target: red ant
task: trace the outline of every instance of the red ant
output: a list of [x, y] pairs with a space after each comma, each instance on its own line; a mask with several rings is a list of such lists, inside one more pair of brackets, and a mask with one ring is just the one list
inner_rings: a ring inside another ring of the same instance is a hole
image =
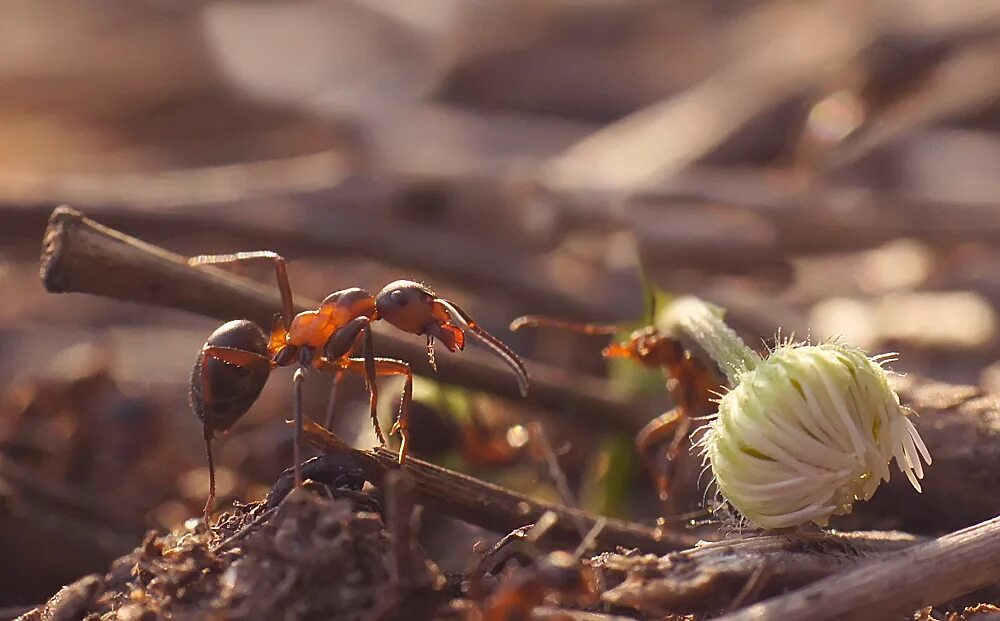
[[[191, 265], [222, 264], [263, 259], [273, 262], [282, 303], [282, 314], [276, 315], [269, 339], [255, 323], [245, 320], [230, 321], [213, 332], [201, 349], [193, 369], [191, 381], [191, 406], [203, 423], [210, 478], [209, 497], [205, 507], [206, 519], [215, 498], [215, 476], [211, 442], [216, 431], [227, 431], [253, 405], [274, 367], [299, 365], [294, 374], [294, 431], [293, 442], [295, 486], [301, 486], [302, 385], [308, 368], [338, 375], [346, 370], [364, 375], [370, 396], [370, 415], [375, 433], [382, 446], [385, 442], [376, 414], [377, 395], [376, 376], [406, 376], [398, 416], [389, 434], [400, 433], [399, 464], [406, 461], [412, 381], [412, 373], [407, 362], [373, 355], [371, 322], [383, 319], [402, 331], [427, 336], [427, 357], [435, 370], [433, 344], [437, 338], [452, 352], [464, 349], [467, 333], [475, 337], [514, 370], [522, 395], [527, 393], [528, 377], [521, 360], [505, 345], [481, 327], [464, 311], [418, 282], [399, 280], [387, 285], [375, 296], [359, 288], [342, 289], [327, 296], [316, 310], [293, 314], [293, 300], [285, 259], [269, 250], [220, 255], [203, 255], [188, 260]], [[363, 339], [363, 357], [351, 357], [358, 339]]]
[[531, 618], [532, 611], [544, 602], [549, 595], [557, 594], [592, 605], [599, 602], [593, 572], [573, 555], [563, 551], [555, 551], [540, 557], [528, 567], [521, 568], [501, 582], [497, 589], [481, 606], [480, 610], [472, 612], [468, 617], [476, 621], [511, 621]]
[[[554, 514], [543, 514], [535, 524], [517, 529], [504, 537], [485, 553], [471, 573], [473, 577], [469, 585], [469, 595], [479, 604], [467, 612], [466, 621], [511, 621], [531, 618], [532, 611], [550, 596], [555, 595], [578, 604], [590, 606], [599, 603], [598, 588], [598, 576], [594, 569], [580, 560], [604, 526], [604, 521], [600, 520], [587, 532], [575, 552], [556, 551], [544, 553], [536, 542], [555, 524]], [[492, 594], [484, 597], [482, 580], [488, 574], [497, 573], [513, 559], [528, 562], [502, 578]]]
[[[620, 357], [633, 359], [646, 366], [662, 368], [675, 406], [646, 424], [635, 436], [635, 445], [656, 483], [661, 501], [667, 501], [671, 491], [671, 477], [668, 464], [676, 459], [689, 434], [692, 418], [708, 416], [717, 410], [713, 402], [725, 381], [717, 369], [696, 356], [675, 337], [655, 326], [649, 326], [634, 331], [625, 343], [613, 343], [603, 350], [602, 355], [607, 358]], [[539, 316], [523, 316], [514, 320], [509, 328], [514, 331], [524, 327], [553, 327], [597, 335], [612, 335], [621, 331], [619, 326], [576, 323]], [[652, 450], [668, 439], [670, 443], [663, 452]]]

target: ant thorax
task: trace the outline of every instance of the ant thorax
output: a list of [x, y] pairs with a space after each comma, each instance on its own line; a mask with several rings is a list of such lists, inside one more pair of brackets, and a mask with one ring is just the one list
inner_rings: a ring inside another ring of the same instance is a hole
[[304, 311], [294, 317], [286, 337], [286, 343], [291, 346], [321, 349], [338, 327], [329, 314], [318, 311]]

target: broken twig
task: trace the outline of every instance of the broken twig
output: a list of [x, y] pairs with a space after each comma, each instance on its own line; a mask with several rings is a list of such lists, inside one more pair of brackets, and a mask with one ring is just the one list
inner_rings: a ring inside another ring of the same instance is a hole
[[819, 581], [781, 597], [752, 606], [721, 618], [727, 621], [748, 621], [752, 619], [781, 619], [785, 621], [817, 621], [841, 619], [862, 620], [888, 619], [907, 615], [920, 608], [946, 602], [978, 589], [1000, 581], [1000, 517], [979, 524], [909, 548]]
[[[411, 457], [403, 468], [413, 481], [414, 500], [443, 513], [493, 531], [506, 533], [539, 520], [545, 512], [550, 511], [558, 518], [547, 541], [572, 547], [580, 541], [579, 524], [590, 530], [599, 520], [605, 520], [605, 525], [596, 536], [596, 545], [605, 550], [617, 547], [637, 548], [645, 552], [664, 553], [693, 546], [699, 538], [683, 533], [663, 532], [641, 524], [606, 518], [577, 509], [541, 502], [499, 486]], [[320, 426], [307, 421], [302, 436], [312, 446], [323, 452], [344, 452], [357, 460], [357, 465], [364, 470], [367, 480], [380, 486], [386, 475], [399, 469], [396, 452], [384, 448], [362, 451], [348, 447]]]
[[[48, 291], [89, 293], [112, 298], [184, 310], [224, 320], [246, 318], [268, 328], [281, 306], [277, 289], [208, 266], [194, 267], [188, 265], [185, 258], [103, 226], [65, 206], [53, 211], [44, 239], [41, 263], [41, 278]], [[561, 370], [534, 363], [528, 365], [531, 378], [528, 402], [558, 414], [562, 413], [604, 429], [637, 430], [646, 422], [644, 414], [609, 396], [611, 392], [603, 380], [576, 376]], [[481, 351], [467, 351], [461, 356], [443, 356], [438, 359], [436, 375], [427, 362], [423, 343], [376, 326], [379, 354], [408, 361], [414, 373], [504, 397], [520, 399], [519, 387], [508, 372]], [[295, 312], [317, 308], [318, 301], [297, 297]]]

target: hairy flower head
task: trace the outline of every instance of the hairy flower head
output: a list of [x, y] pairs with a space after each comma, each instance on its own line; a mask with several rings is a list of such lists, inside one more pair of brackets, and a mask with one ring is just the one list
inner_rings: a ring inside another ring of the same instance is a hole
[[718, 414], [699, 441], [722, 497], [755, 525], [764, 528], [781, 528], [809, 522], [825, 525], [831, 515], [849, 514], [854, 502], [870, 499], [882, 481], [889, 481], [892, 459], [919, 492], [923, 469], [921, 458], [930, 465], [931, 457], [889, 382], [880, 358], [871, 358], [857, 348], [831, 342], [819, 345], [785, 344], [763, 359], [750, 351], [722, 321], [718, 310], [696, 300], [687, 300], [678, 320], [678, 326], [699, 341], [727, 373], [733, 388], [721, 398]]

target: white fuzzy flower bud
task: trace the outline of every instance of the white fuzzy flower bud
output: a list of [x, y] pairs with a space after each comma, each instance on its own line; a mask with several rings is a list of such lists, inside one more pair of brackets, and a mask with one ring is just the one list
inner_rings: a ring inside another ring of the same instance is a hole
[[754, 524], [763, 528], [781, 528], [812, 522], [825, 526], [830, 516], [849, 513], [855, 501], [870, 499], [882, 481], [889, 481], [892, 458], [918, 492], [923, 474], [921, 458], [930, 465], [931, 457], [893, 389], [878, 359], [870, 358], [857, 348], [832, 343], [817, 345], [788, 344], [780, 347], [764, 360], [748, 349], [722, 321], [718, 310], [694, 299], [685, 299], [674, 312], [677, 328], [699, 342], [727, 374], [733, 387], [720, 401], [719, 413], [699, 441], [723, 498]]

